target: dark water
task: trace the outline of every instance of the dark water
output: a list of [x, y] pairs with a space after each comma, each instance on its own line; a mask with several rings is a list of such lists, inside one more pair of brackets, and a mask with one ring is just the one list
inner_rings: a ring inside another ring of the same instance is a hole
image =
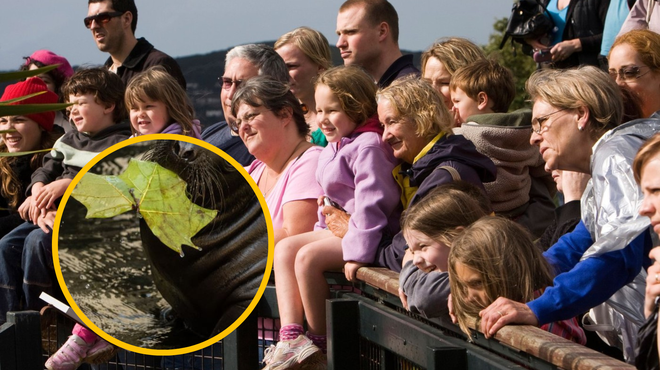
[[[65, 207], [60, 228], [58, 248], [63, 277], [71, 295], [79, 307], [94, 324], [116, 339], [132, 345], [155, 349], [178, 348], [197, 343], [171, 344], [175, 332], [171, 325], [160, 319], [160, 311], [169, 306], [155, 288], [151, 276], [150, 268], [141, 246], [138, 216], [134, 211], [106, 219], [85, 219], [86, 208], [71, 197]], [[140, 157], [133, 147], [133, 152], [114, 155], [95, 167], [94, 172], [109, 175], [114, 175], [122, 171], [129, 157]]]

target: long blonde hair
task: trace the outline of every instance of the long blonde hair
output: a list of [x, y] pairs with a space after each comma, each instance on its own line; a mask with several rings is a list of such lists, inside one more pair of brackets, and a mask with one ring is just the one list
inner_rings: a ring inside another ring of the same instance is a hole
[[[479, 313], [499, 297], [504, 297], [519, 302], [527, 303], [535, 298], [535, 291], [551, 285], [553, 277], [549, 265], [543, 256], [541, 250], [534, 244], [528, 231], [513, 221], [500, 217], [488, 216], [480, 219], [468, 227], [453, 240], [450, 250], [448, 268], [454, 313], [462, 330], [470, 337], [470, 331], [467, 325], [468, 317], [479, 319]], [[466, 284], [457, 277], [456, 268], [458, 262], [480, 274], [488, 302], [480, 302], [468, 299]]]
[[[181, 126], [183, 135], [191, 136], [193, 132], [193, 121], [195, 116], [194, 109], [185, 91], [173, 77], [161, 66], [154, 66], [139, 74], [130, 81], [126, 89], [125, 96], [125, 103], [127, 112], [139, 102], [143, 102], [145, 98], [164, 103], [167, 109], [170, 120], [167, 124], [177, 123]], [[136, 133], [135, 129], [132, 127], [133, 132]]]

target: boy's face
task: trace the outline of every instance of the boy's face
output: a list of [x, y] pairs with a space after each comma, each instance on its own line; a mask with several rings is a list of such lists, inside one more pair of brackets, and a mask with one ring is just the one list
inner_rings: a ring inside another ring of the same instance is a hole
[[113, 118], [112, 114], [114, 106], [107, 107], [103, 104], [99, 104], [92, 93], [86, 94], [73, 94], [69, 95], [68, 102], [74, 104], [70, 107], [69, 116], [70, 121], [74, 124], [79, 132], [83, 132], [92, 136], [113, 124]]
[[466, 123], [467, 118], [473, 115], [487, 113], [480, 111], [479, 107], [479, 103], [468, 96], [464, 91], [457, 87], [451, 93], [451, 97], [453, 105], [452, 110], [454, 114], [456, 121], [461, 124]]

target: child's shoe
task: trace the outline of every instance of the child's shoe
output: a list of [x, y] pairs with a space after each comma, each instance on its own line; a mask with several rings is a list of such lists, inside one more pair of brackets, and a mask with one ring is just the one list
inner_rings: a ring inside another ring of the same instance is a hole
[[68, 339], [62, 347], [53, 355], [47, 360], [45, 365], [48, 370], [74, 370], [78, 368], [87, 354], [87, 352], [91, 346], [78, 336], [73, 333]]
[[84, 358], [84, 362], [91, 364], [97, 364], [104, 363], [108, 361], [116, 354], [115, 347], [111, 344], [104, 340], [99, 338], [95, 344], [88, 349], [86, 358]]
[[300, 335], [294, 340], [277, 342], [277, 346], [271, 345], [265, 352], [263, 363], [267, 365], [263, 370], [280, 370], [297, 368], [307, 363], [314, 362], [323, 357], [323, 353], [318, 347], [313, 344], [311, 340], [304, 335]]

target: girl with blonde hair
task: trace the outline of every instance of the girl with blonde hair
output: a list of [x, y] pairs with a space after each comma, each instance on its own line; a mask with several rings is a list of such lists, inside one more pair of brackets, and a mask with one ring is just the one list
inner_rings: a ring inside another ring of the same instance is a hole
[[160, 66], [154, 66], [136, 76], [128, 84], [125, 95], [125, 103], [128, 111], [132, 129], [134, 136], [159, 133], [182, 134], [200, 139], [201, 127], [200, 122], [194, 118], [194, 109], [185, 91], [174, 78]]
[[[528, 302], [539, 296], [547, 286], [552, 285], [553, 277], [549, 265], [538, 248], [534, 244], [529, 233], [515, 222], [504, 218], [491, 216], [482, 218], [469, 226], [453, 240], [449, 256], [449, 277], [452, 296], [453, 312], [462, 330], [470, 337], [471, 333], [468, 326], [469, 319], [479, 319], [482, 310], [501, 297], [520, 302]], [[542, 329], [584, 345], [587, 339], [575, 318], [544, 324]]]
[[[314, 231], [283, 239], [275, 247], [274, 269], [276, 276], [276, 290], [281, 319], [280, 342], [267, 351], [264, 360], [268, 369], [282, 369], [319, 359], [326, 346], [325, 302], [330, 293], [323, 272], [343, 268], [347, 279], [354, 282], [358, 268], [372, 263], [383, 233], [394, 233], [398, 232], [399, 204], [399, 190], [391, 174], [396, 162], [389, 146], [381, 140], [382, 128], [376, 117], [376, 86], [371, 77], [359, 67], [336, 67], [323, 72], [317, 80], [315, 96], [318, 122], [329, 143], [320, 154], [316, 177], [326, 196], [319, 198], [319, 207], [326, 202], [334, 201], [351, 215], [347, 233], [342, 239], [326, 229], [325, 215], [320, 213]], [[308, 331], [305, 336], [302, 325], [305, 317], [308, 324]]]

